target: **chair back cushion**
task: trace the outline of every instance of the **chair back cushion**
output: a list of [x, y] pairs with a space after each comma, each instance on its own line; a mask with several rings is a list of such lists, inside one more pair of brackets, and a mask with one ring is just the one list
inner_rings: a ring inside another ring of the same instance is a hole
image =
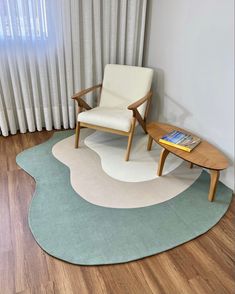
[[[124, 65], [109, 64], [105, 67], [103, 83], [100, 102], [100, 107], [115, 107], [121, 109], [125, 109], [132, 103], [143, 97], [150, 91], [152, 80], [153, 74], [153, 70], [149, 68], [140, 67]], [[142, 117], [144, 117], [146, 107], [146, 103], [142, 104], [138, 109]]]

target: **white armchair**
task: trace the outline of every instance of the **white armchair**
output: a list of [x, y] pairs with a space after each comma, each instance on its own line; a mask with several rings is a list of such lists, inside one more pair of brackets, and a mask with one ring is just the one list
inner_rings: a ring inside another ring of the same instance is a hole
[[[138, 123], [141, 125], [146, 133], [146, 120], [149, 108], [150, 100], [152, 95], [151, 88], [153, 73], [153, 69], [132, 66], [108, 64], [105, 68], [103, 83], [81, 91], [71, 97], [78, 102], [78, 111], [75, 141], [75, 148], [78, 148], [79, 142], [80, 127], [86, 127], [102, 131], [128, 136], [128, 144], [125, 159], [127, 162], [129, 159], [131, 146], [135, 128]], [[100, 87], [100, 96], [99, 107], [92, 108], [80, 97]]]

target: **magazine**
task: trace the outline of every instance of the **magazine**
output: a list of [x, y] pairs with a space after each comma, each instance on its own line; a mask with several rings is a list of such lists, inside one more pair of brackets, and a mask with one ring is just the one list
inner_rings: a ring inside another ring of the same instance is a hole
[[183, 132], [175, 130], [174, 130], [169, 133], [165, 135], [161, 138], [160, 137], [159, 142], [178, 148], [185, 151], [190, 152], [201, 142], [200, 138]]

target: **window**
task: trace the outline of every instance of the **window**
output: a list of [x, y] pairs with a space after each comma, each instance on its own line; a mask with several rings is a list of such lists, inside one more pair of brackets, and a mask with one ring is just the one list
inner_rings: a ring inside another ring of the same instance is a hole
[[47, 12], [46, 7], [46, 0], [0, 0], [0, 40], [42, 40], [48, 38]]

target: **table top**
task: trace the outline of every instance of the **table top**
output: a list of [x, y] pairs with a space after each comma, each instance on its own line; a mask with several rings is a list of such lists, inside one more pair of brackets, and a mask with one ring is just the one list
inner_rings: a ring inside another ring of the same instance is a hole
[[161, 123], [152, 122], [147, 125], [147, 131], [154, 141], [155, 141], [170, 152], [181, 158], [194, 164], [206, 168], [216, 170], [222, 170], [228, 167], [228, 162], [226, 157], [215, 147], [211, 144], [204, 140], [201, 140], [200, 144], [194, 148], [191, 152], [184, 151], [174, 147], [159, 142], [159, 139], [164, 135], [174, 130], [178, 130], [183, 132], [187, 132], [188, 134], [195, 135], [189, 131], [183, 129], [172, 125]]

